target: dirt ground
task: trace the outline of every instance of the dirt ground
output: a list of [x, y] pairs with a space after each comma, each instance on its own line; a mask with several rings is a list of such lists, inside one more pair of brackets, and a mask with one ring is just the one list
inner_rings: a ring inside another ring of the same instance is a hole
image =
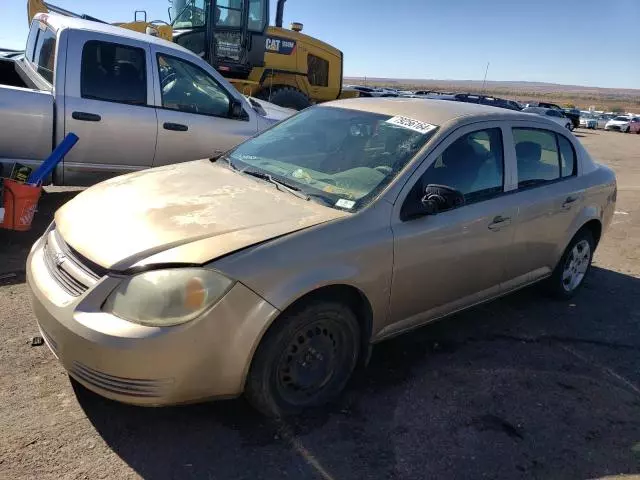
[[305, 478], [346, 479], [500, 478], [578, 479], [640, 473], [640, 136], [579, 130], [576, 134], [595, 157], [617, 170], [619, 189], [616, 215], [597, 252], [594, 269], [583, 290], [572, 302], [551, 302], [534, 287], [376, 346], [368, 369], [358, 373], [337, 405], [280, 423], [269, 422], [254, 412], [242, 399], [177, 408], [145, 409], [110, 402], [73, 385], [46, 346], [30, 347], [30, 339], [38, 333], [24, 282], [24, 264], [30, 245], [51, 220], [52, 212], [74, 193], [57, 190], [45, 194], [33, 231], [23, 235], [0, 233], [0, 479], [38, 478], [257, 479]]

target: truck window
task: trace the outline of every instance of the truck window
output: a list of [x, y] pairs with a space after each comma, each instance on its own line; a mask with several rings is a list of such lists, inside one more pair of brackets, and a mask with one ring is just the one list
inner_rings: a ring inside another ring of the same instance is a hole
[[227, 91], [218, 84], [215, 79], [200, 68], [186, 61], [166, 55], [158, 54], [157, 58], [161, 89], [162, 107], [169, 109], [192, 113], [225, 117], [229, 116], [230, 100]]
[[34, 49], [37, 37], [40, 30], [39, 26], [39, 22], [33, 21], [31, 26], [27, 40], [25, 51], [25, 58], [30, 61], [33, 62]]
[[142, 48], [131, 47], [113, 43], [92, 40], [85, 43], [82, 53], [81, 76], [81, 97], [86, 98], [135, 105], [146, 105], [147, 101], [146, 82], [146, 61], [145, 52]]
[[35, 48], [33, 56], [33, 60], [38, 72], [45, 80], [51, 84], [53, 84], [55, 61], [56, 39], [56, 34], [48, 28], [44, 28], [40, 27], [38, 36], [35, 44]]

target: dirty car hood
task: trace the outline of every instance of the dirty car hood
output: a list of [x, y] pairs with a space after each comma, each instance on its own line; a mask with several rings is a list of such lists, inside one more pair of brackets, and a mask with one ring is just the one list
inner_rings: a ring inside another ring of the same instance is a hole
[[266, 240], [344, 216], [348, 214], [278, 190], [276, 186], [231, 170], [226, 164], [201, 160], [148, 170], [114, 178], [86, 190], [57, 211], [55, 217], [56, 227], [64, 240], [75, 250], [100, 266], [115, 270], [125, 270], [133, 266], [163, 263], [190, 263], [201, 264], [234, 251]]

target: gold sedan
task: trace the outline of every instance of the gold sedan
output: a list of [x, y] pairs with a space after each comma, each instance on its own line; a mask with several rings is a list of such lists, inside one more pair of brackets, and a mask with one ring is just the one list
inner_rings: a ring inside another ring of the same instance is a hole
[[594, 251], [615, 210], [616, 180], [611, 170], [594, 162], [572, 133], [544, 118], [485, 106], [441, 100], [374, 98], [337, 101], [310, 108], [235, 148], [219, 159], [179, 164], [118, 177], [86, 190], [57, 211], [54, 222], [32, 250], [26, 267], [35, 313], [47, 344], [73, 378], [91, 390], [115, 400], [140, 405], [168, 405], [245, 394], [254, 405], [268, 414], [281, 415], [324, 403], [342, 391], [358, 361], [365, 360], [371, 344], [541, 280], [557, 297], [570, 298], [585, 281]]

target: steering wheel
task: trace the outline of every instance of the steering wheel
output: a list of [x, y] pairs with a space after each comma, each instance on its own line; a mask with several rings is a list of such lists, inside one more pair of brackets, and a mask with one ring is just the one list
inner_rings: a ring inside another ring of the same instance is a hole
[[392, 167], [384, 165], [380, 165], [382, 166], [378, 166], [374, 167], [374, 171], [375, 170], [385, 175], [386, 175], [392, 172]]

